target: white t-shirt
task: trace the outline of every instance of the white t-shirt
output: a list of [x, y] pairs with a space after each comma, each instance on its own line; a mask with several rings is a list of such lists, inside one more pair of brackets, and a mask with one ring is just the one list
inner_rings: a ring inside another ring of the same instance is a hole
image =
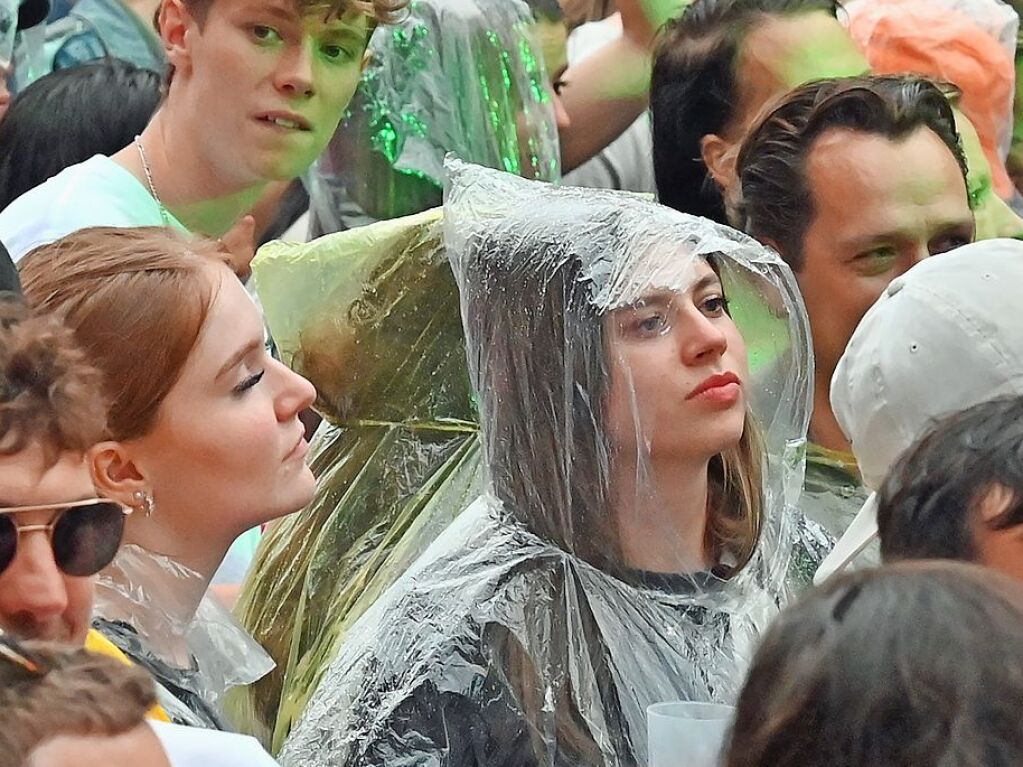
[[[642, 193], [655, 193], [656, 189], [653, 168], [651, 127], [649, 112], [645, 112], [613, 142], [595, 156], [564, 176], [564, 183], [568, 185], [596, 188], [618, 189]], [[576, 64], [607, 43], [622, 36], [621, 16], [615, 14], [605, 20], [583, 24], [571, 33], [568, 42], [568, 59], [571, 64]]]
[[172, 767], [279, 767], [278, 763], [265, 751], [256, 739], [238, 734], [194, 727], [188, 727], [150, 720], [150, 725], [160, 740]]
[[[107, 156], [97, 155], [84, 162], [69, 167], [47, 181], [23, 194], [0, 213], [0, 240], [7, 248], [15, 263], [34, 248], [56, 241], [66, 235], [84, 228], [99, 226], [125, 227], [166, 225], [160, 206], [144, 185], [129, 172]], [[168, 212], [171, 225], [184, 229]]]

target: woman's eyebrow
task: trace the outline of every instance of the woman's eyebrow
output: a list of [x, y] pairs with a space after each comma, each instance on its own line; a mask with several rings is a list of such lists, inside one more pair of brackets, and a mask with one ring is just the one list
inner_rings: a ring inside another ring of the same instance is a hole
[[699, 280], [691, 287], [690, 291], [695, 293], [711, 287], [722, 287], [721, 280], [717, 275], [712, 273], [705, 276]]
[[634, 310], [652, 306], [666, 306], [670, 304], [674, 301], [676, 295], [674, 291], [663, 289], [649, 292], [632, 301], [618, 308], [625, 310]]
[[218, 380], [225, 375], [242, 361], [246, 357], [257, 349], [262, 348], [262, 342], [257, 340], [251, 341], [231, 355], [216, 375], [215, 380]]

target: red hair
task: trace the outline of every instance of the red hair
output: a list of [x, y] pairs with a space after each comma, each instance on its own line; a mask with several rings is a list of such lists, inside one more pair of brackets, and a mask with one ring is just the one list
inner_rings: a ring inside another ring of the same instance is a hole
[[38, 311], [58, 314], [73, 331], [88, 360], [100, 370], [110, 406], [108, 436], [121, 441], [146, 435], [154, 423], [160, 404], [175, 384], [199, 336], [213, 301], [217, 282], [212, 269], [225, 262], [225, 256], [212, 241], [158, 227], [128, 228], [86, 228], [33, 251], [19, 264], [25, 297]]

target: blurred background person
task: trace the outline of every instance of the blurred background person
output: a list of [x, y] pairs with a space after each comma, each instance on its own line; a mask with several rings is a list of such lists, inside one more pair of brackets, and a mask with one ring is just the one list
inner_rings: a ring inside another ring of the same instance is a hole
[[35, 82], [15, 97], [6, 117], [0, 124], [0, 211], [15, 199], [68, 167], [85, 161], [96, 155], [111, 155], [131, 142], [147, 125], [161, 100], [161, 76], [119, 59], [107, 59], [50, 74]]
[[657, 42], [650, 88], [654, 170], [659, 201], [672, 208], [727, 224], [739, 191], [735, 163], [742, 140], [766, 104], [803, 83], [824, 78], [860, 75], [869, 71], [869, 65], [837, 18], [838, 4], [832, 0], [695, 0], [682, 14], [665, 26]]
[[945, 562], [905, 564], [850, 574], [826, 584], [783, 613], [763, 639], [742, 693], [723, 763], [727, 767], [873, 767], [877, 765], [927, 765], [1010, 767], [1023, 759], [1023, 731], [1016, 716], [1023, 697], [1023, 598], [1017, 581], [975, 566]]

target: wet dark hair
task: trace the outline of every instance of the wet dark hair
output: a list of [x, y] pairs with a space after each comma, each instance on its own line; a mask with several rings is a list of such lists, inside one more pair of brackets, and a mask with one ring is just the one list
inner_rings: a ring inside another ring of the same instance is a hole
[[126, 146], [146, 127], [160, 100], [161, 75], [118, 59], [106, 59], [50, 73], [30, 85], [14, 99], [5, 117], [0, 123], [0, 210], [6, 208], [14, 199], [70, 166], [86, 160], [97, 154], [112, 155]]
[[865, 76], [817, 81], [794, 89], [749, 132], [738, 154], [737, 169], [742, 191], [741, 213], [747, 233], [776, 247], [783, 259], [797, 272], [802, 266], [804, 237], [815, 215], [813, 198], [806, 177], [806, 161], [817, 139], [828, 130], [842, 128], [898, 140], [922, 128], [927, 128], [937, 135], [953, 155], [963, 175], [965, 196], [967, 167], [950, 103], [939, 87], [925, 79], [913, 76]]
[[857, 572], [828, 582], [782, 614], [765, 635], [741, 695], [724, 763], [726, 767], [907, 767], [919, 765], [1009, 767], [1023, 762], [1023, 728], [1018, 717], [1023, 700], [1023, 596], [1016, 581], [985, 569], [961, 563], [919, 562]]
[[895, 464], [878, 493], [878, 524], [883, 558], [887, 561], [906, 559], [943, 558], [971, 561], [976, 558], [975, 531], [978, 525], [977, 507], [991, 491], [999, 486], [1007, 490], [1011, 498], [1009, 505], [997, 518], [989, 522], [991, 529], [1002, 530], [1023, 524], [1023, 397], [999, 398], [977, 405], [942, 420]]
[[677, 210], [728, 223], [722, 194], [709, 174], [702, 158], [701, 141], [704, 136], [723, 133], [733, 119], [740, 100], [737, 68], [743, 42], [754, 26], [772, 16], [791, 15], [822, 11], [837, 15], [836, 0], [695, 0], [679, 18], [668, 22], [661, 33], [655, 52], [650, 93], [655, 178], [660, 202]]

